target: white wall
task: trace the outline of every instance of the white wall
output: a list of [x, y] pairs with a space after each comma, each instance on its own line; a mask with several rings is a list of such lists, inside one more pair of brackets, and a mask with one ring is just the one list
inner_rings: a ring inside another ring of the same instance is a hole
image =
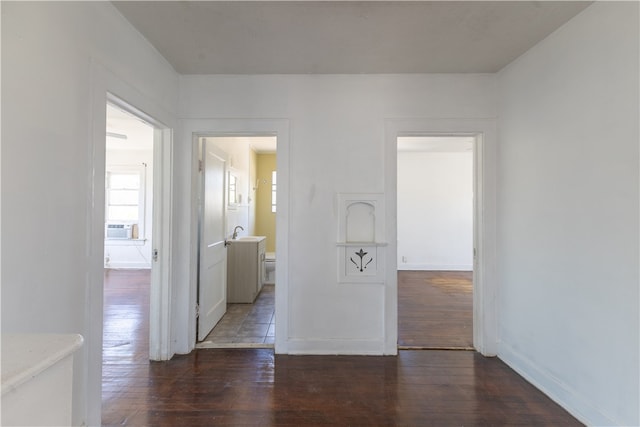
[[[277, 118], [288, 120], [291, 134], [288, 165], [289, 171], [289, 256], [287, 313], [279, 313], [279, 323], [287, 322], [286, 336], [277, 333], [276, 337], [289, 352], [383, 353], [385, 335], [393, 333], [385, 329], [385, 285], [350, 285], [337, 283], [337, 250], [336, 245], [338, 221], [335, 203], [337, 192], [384, 193], [385, 186], [385, 120], [391, 118], [487, 118], [495, 116], [495, 77], [491, 75], [325, 75], [321, 76], [181, 76], [180, 115], [184, 119]], [[177, 221], [185, 226], [178, 234], [185, 236], [178, 251], [189, 253], [189, 229], [183, 218], [191, 218], [191, 207], [186, 198], [176, 202], [181, 208]], [[182, 308], [183, 321], [176, 335], [180, 351], [188, 351], [191, 345], [186, 303]], [[176, 158], [180, 168], [191, 167], [193, 145], [185, 142]], [[182, 176], [177, 185], [176, 197], [186, 197], [191, 191], [190, 177]], [[181, 275], [187, 276], [189, 261], [178, 268]], [[278, 170], [280, 175], [282, 155], [278, 152]], [[395, 254], [388, 254], [391, 258], [395, 264]]]
[[398, 152], [397, 162], [398, 166], [397, 199], [398, 222], [397, 231], [398, 247], [398, 270], [458, 270], [469, 271], [473, 270], [473, 152]]
[[237, 182], [236, 186], [237, 190], [238, 203], [228, 207], [227, 214], [227, 236], [230, 236], [236, 226], [240, 226], [244, 229], [239, 231], [238, 236], [254, 235], [255, 219], [253, 228], [250, 223], [251, 210], [255, 211], [255, 201], [251, 199], [250, 184], [251, 156], [252, 150], [250, 146], [250, 139], [245, 137], [217, 137], [213, 138], [209, 137], [216, 146], [229, 155], [229, 166], [228, 171], [237, 178]]
[[[139, 227], [140, 233], [137, 240], [105, 240], [105, 268], [118, 268], [150, 269], [152, 256], [152, 242], [153, 184], [153, 149], [145, 150], [108, 150], [106, 164], [107, 168], [111, 167], [132, 166], [138, 167], [145, 163], [145, 180], [144, 227]], [[150, 141], [153, 141], [153, 130], [150, 129]]]
[[[99, 270], [103, 263], [102, 250], [94, 254], [88, 244], [95, 225], [99, 237], [100, 224], [90, 224], [91, 200], [93, 119], [102, 120], [105, 130], [106, 94], [94, 92], [99, 77], [94, 72], [96, 66], [102, 67], [128, 85], [116, 94], [126, 99], [145, 100], [145, 105], [137, 105], [151, 114], [156, 111], [174, 111], [177, 101], [177, 75], [167, 63], [121, 16], [109, 2], [3, 2], [2, 7], [2, 302], [2, 333], [81, 333], [85, 339], [84, 347], [76, 356], [73, 416], [74, 424], [98, 425], [100, 421], [102, 282], [93, 282], [92, 265]], [[102, 105], [104, 109], [94, 112], [94, 105]]]
[[505, 69], [499, 75], [500, 103], [498, 271], [500, 283], [500, 357], [585, 422], [594, 425], [639, 425], [639, 226], [639, 134], [638, 127], [639, 61], [638, 2], [597, 2]]
[[[638, 5], [633, 3], [596, 3], [500, 74], [501, 126], [499, 224], [501, 357], [573, 411], [594, 424], [638, 424], [638, 104]], [[118, 96], [144, 101], [146, 112], [160, 111], [170, 122], [178, 99], [178, 77], [164, 59], [106, 2], [6, 2], [2, 4], [2, 265], [2, 332], [40, 332], [79, 333], [85, 336], [85, 347], [77, 358], [74, 398], [74, 423], [100, 424], [100, 337], [93, 326], [101, 306], [100, 285], [91, 281], [90, 263], [103, 258], [88, 249], [91, 178], [91, 143], [96, 64], [126, 83]], [[180, 78], [180, 118], [281, 118], [290, 122], [289, 263], [288, 334], [284, 338], [293, 352], [381, 352], [384, 331], [385, 291], [379, 286], [336, 284], [336, 223], [335, 194], [339, 192], [383, 192], [388, 178], [384, 156], [385, 121], [421, 118], [493, 118], [497, 114], [495, 75], [356, 75], [352, 76], [187, 76]], [[188, 283], [192, 260], [189, 239], [191, 176], [184, 172], [175, 178], [175, 283]], [[177, 351], [190, 349], [186, 306], [175, 307], [174, 337]], [[176, 141], [176, 170], [192, 170], [192, 142]], [[187, 287], [174, 286], [175, 299], [189, 301]]]

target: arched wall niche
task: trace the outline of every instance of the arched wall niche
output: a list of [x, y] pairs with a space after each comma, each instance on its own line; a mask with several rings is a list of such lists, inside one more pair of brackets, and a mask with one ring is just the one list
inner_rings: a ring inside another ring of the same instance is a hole
[[338, 193], [339, 223], [337, 240], [338, 258], [338, 283], [384, 283], [384, 266], [386, 242], [384, 236], [384, 229], [385, 211], [383, 194], [352, 194]]

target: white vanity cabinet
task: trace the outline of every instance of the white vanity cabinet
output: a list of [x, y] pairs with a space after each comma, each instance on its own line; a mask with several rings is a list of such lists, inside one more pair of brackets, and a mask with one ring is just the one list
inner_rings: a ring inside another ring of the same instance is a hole
[[227, 260], [227, 303], [253, 303], [263, 286], [266, 238], [263, 236], [249, 236], [229, 241]]

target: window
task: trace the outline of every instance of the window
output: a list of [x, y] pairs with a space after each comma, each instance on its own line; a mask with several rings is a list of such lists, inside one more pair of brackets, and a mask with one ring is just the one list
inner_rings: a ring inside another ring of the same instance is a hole
[[237, 190], [237, 178], [229, 172], [228, 175], [228, 205], [233, 206], [237, 204], [238, 203]]
[[271, 197], [272, 199], [271, 202], [271, 209], [272, 213], [276, 213], [276, 184], [277, 186], [276, 177], [276, 171], [272, 171]]
[[106, 175], [106, 184], [105, 199], [106, 203], [105, 218], [107, 224], [123, 224], [131, 227], [133, 230], [130, 238], [138, 238], [138, 236], [143, 236], [144, 227], [145, 173], [145, 167], [128, 166], [126, 167], [112, 167], [107, 170]]

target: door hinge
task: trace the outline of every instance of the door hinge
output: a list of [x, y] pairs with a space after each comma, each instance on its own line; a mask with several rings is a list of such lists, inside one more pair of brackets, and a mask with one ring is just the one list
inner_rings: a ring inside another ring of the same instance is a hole
[[200, 159], [198, 165], [199, 171], [200, 172], [202, 172], [203, 168], [203, 161], [201, 160]]
[[200, 312], [200, 307], [198, 303], [197, 303], [195, 307], [196, 317], [197, 318], [199, 318]]
[[156, 262], [158, 261], [158, 249], [154, 249], [153, 252], [153, 261]]

